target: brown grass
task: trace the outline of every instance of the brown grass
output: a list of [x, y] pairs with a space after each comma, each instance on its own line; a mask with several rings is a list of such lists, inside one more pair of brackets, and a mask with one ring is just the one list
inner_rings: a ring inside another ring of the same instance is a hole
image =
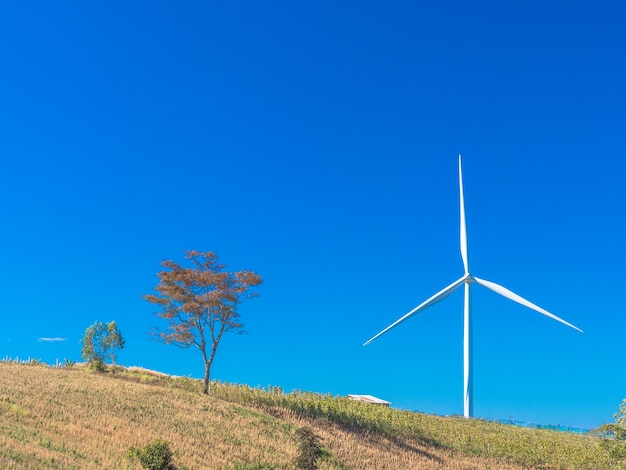
[[310, 426], [322, 439], [322, 443], [329, 455], [320, 465], [321, 469], [506, 469], [530, 468], [501, 459], [468, 455], [446, 446], [433, 445], [421, 440], [388, 436], [372, 431], [353, 429], [321, 417], [307, 417], [296, 411], [282, 408], [268, 409], [230, 402], [198, 394], [193, 380], [176, 381], [149, 370], [121, 371], [115, 374], [95, 374], [81, 368], [54, 369], [45, 367], [0, 363], [0, 469], [102, 469], [139, 469], [139, 464], [124, 457], [129, 446], [143, 447], [151, 440], [161, 438], [170, 442], [175, 454], [175, 463], [182, 469], [231, 469], [237, 465], [260, 463], [282, 469], [290, 469], [298, 447], [293, 433], [301, 426]]

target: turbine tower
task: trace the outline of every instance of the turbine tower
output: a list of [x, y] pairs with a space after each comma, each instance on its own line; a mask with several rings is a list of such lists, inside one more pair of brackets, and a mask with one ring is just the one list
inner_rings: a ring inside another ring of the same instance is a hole
[[582, 330], [525, 299], [499, 284], [476, 277], [470, 273], [468, 256], [464, 198], [461, 161], [461, 157], [459, 154], [460, 221], [460, 248], [465, 274], [459, 279], [435, 294], [367, 341], [364, 346], [406, 320], [412, 316], [417, 314], [447, 297], [464, 284], [464, 395], [463, 399], [464, 407], [464, 416], [468, 418], [473, 417], [473, 376], [472, 353], [471, 285], [476, 283], [500, 295], [557, 321], [582, 333]]

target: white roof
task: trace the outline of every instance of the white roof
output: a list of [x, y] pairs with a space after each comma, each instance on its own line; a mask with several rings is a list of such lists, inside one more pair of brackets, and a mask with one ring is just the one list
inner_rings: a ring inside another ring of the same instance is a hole
[[350, 399], [366, 402], [374, 404], [386, 405], [390, 405], [392, 403], [370, 395], [365, 395], [349, 394], [346, 396]]

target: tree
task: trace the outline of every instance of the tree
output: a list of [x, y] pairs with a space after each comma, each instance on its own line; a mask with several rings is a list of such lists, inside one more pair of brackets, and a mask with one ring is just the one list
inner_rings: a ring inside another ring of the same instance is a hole
[[626, 440], [626, 399], [623, 399], [619, 407], [618, 412], [613, 416], [616, 420], [616, 424], [620, 427], [621, 430], [620, 435], [620, 439]]
[[618, 462], [626, 459], [626, 399], [624, 399], [620, 405], [617, 413], [614, 415], [615, 423], [609, 424], [605, 424], [594, 430], [594, 434], [598, 435], [601, 438], [600, 447], [606, 452], [609, 459], [609, 465], [612, 470]]
[[123, 349], [125, 343], [115, 321], [112, 321], [106, 324], [97, 321], [86, 329], [84, 336], [81, 342], [83, 346], [81, 354], [83, 358], [98, 369], [103, 368], [105, 359], [109, 359], [114, 366], [117, 356], [117, 351]]
[[145, 295], [144, 299], [161, 307], [162, 310], [155, 315], [167, 321], [167, 328], [157, 331], [158, 338], [165, 343], [185, 348], [193, 345], [200, 350], [204, 363], [203, 393], [210, 394], [210, 370], [219, 344], [225, 332], [243, 333], [243, 328], [238, 311], [239, 304], [245, 300], [258, 296], [258, 292], [250, 290], [263, 282], [260, 276], [251, 271], [242, 271], [232, 272], [224, 271], [226, 265], [220, 263], [217, 255], [212, 252], [200, 252], [194, 250], [185, 252], [185, 257], [192, 266], [184, 267], [173, 261], [165, 260], [160, 265], [168, 269], [157, 273], [160, 281], [155, 288], [159, 295]]

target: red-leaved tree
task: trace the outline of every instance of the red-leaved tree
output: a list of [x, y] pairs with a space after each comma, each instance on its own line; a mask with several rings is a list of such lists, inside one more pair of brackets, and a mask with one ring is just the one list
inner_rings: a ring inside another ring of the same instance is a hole
[[190, 267], [184, 267], [173, 261], [167, 260], [160, 264], [167, 269], [157, 274], [160, 280], [155, 289], [159, 295], [145, 295], [144, 299], [161, 307], [161, 311], [155, 314], [168, 322], [165, 328], [156, 330], [158, 338], [165, 343], [186, 348], [194, 344], [200, 351], [204, 362], [203, 394], [210, 394], [210, 370], [219, 344], [224, 333], [229, 332], [243, 333], [243, 328], [238, 311], [239, 304], [245, 300], [259, 296], [258, 292], [251, 290], [262, 283], [261, 277], [252, 271], [243, 271], [229, 272], [224, 270], [227, 265], [219, 263], [218, 256], [212, 252], [200, 252], [194, 250], [185, 252], [185, 258], [189, 261]]

